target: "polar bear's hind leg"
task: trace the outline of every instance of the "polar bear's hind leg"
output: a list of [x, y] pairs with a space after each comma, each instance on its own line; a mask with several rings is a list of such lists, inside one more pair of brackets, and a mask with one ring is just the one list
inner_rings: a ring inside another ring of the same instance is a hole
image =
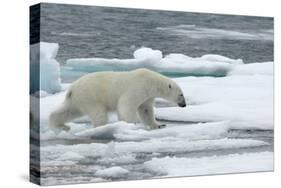
[[96, 127], [101, 126], [106, 124], [108, 120], [108, 113], [106, 107], [102, 105], [95, 105], [95, 106], [89, 109], [86, 113], [89, 117], [90, 118], [93, 125], [94, 126]]
[[65, 123], [82, 116], [82, 113], [78, 110], [70, 106], [66, 100], [61, 106], [50, 114], [49, 119], [49, 127], [54, 131], [57, 133], [58, 133], [62, 130], [68, 131], [70, 129], [69, 127], [65, 125]]

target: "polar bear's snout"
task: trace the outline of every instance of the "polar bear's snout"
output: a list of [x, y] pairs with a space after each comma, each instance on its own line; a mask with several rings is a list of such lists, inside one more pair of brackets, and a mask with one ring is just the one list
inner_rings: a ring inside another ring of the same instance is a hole
[[178, 97], [178, 102], [179, 100], [178, 105], [178, 106], [182, 107], [186, 107], [185, 96], [184, 98], [183, 94], [179, 94], [181, 95]]
[[186, 107], [186, 105], [185, 101], [177, 104], [181, 107]]

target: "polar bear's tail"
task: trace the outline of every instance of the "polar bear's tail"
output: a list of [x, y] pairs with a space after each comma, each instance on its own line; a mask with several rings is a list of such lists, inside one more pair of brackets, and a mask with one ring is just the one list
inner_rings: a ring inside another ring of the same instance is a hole
[[68, 91], [66, 95], [66, 100], [70, 100], [72, 95], [72, 91]]

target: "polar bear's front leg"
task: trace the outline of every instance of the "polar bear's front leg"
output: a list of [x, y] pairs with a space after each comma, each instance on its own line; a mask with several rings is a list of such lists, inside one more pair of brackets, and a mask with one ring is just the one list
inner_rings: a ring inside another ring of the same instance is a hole
[[143, 123], [149, 126], [150, 126], [151, 129], [157, 129], [167, 126], [164, 124], [159, 124], [155, 119], [153, 106], [154, 102], [154, 99], [149, 99], [143, 103], [138, 109], [138, 113], [140, 118]]
[[133, 101], [129, 100], [127, 97], [123, 97], [119, 99], [118, 104], [117, 110], [118, 118], [119, 120], [124, 121], [130, 123], [137, 123], [137, 108]]

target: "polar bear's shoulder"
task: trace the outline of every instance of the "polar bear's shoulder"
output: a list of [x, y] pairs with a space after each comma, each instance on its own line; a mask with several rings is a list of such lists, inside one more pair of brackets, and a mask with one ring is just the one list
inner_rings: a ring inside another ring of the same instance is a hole
[[138, 68], [140, 69], [136, 69], [131, 72], [140, 73], [150, 73], [154, 72], [150, 70], [145, 68]]
[[157, 72], [144, 68], [139, 68], [141, 69], [137, 69], [133, 71], [131, 72], [133, 72], [137, 75], [141, 77], [144, 77], [148, 79], [155, 80], [164, 81], [166, 82], [171, 79], [169, 79], [165, 76]]
[[162, 75], [158, 73], [145, 68], [138, 68], [140, 69], [133, 70], [132, 73], [142, 76], [162, 76]]

